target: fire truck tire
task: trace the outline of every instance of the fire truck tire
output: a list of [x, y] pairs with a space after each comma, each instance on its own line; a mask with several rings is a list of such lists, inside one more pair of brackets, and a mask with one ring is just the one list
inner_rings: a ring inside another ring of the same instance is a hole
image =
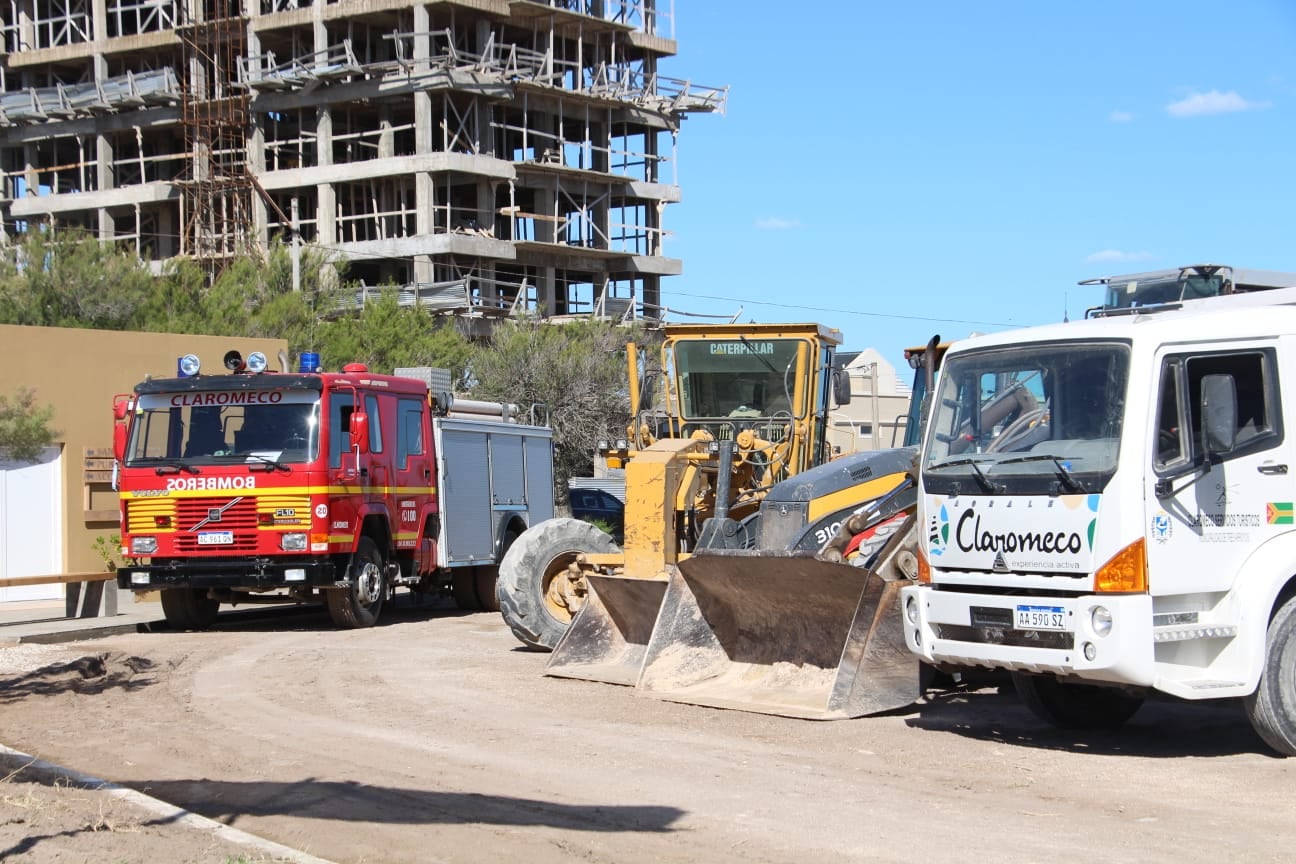
[[[475, 568], [475, 591], [481, 609], [488, 612], [500, 612], [501, 608], [498, 596], [498, 589], [499, 569], [498, 565], [483, 565]], [[505, 532], [501, 545], [501, 558], [505, 555], [519, 536], [517, 532], [511, 529]]]
[[474, 567], [459, 567], [452, 570], [451, 583], [452, 595], [458, 609], [465, 611], [479, 611], [482, 607], [479, 601], [476, 589], [476, 576]]
[[1296, 605], [1296, 598], [1289, 598], [1275, 613], [1268, 626], [1264, 663], [1257, 689], [1243, 700], [1248, 717], [1257, 734], [1272, 749], [1286, 756], [1296, 756], [1296, 672]]
[[161, 591], [161, 603], [165, 619], [170, 627], [179, 630], [207, 630], [216, 622], [219, 606], [219, 601], [208, 597], [206, 589], [168, 588]]
[[1061, 682], [1051, 676], [1042, 676], [1013, 673], [1012, 680], [1019, 698], [1034, 715], [1054, 726], [1065, 729], [1091, 729], [1114, 728], [1121, 726], [1139, 710], [1145, 698], [1144, 693], [1115, 687]]
[[327, 590], [327, 603], [331, 618], [337, 626], [352, 629], [372, 626], [377, 622], [387, 590], [383, 558], [372, 538], [362, 537], [350, 561], [348, 575], [351, 585], [347, 588], [336, 588]]
[[547, 601], [550, 585], [580, 554], [586, 552], [613, 553], [620, 551], [613, 538], [590, 523], [570, 518], [555, 518], [531, 527], [518, 537], [501, 560], [497, 590], [500, 611], [516, 638], [532, 649], [551, 651], [566, 631], [573, 614]]

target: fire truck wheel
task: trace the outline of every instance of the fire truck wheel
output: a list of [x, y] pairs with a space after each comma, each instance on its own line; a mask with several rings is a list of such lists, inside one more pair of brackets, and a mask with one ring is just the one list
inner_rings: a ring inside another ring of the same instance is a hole
[[209, 598], [205, 589], [169, 588], [161, 591], [161, 604], [167, 624], [176, 630], [207, 630], [214, 624], [218, 613], [219, 601]]
[[476, 576], [474, 567], [458, 567], [453, 570], [451, 580], [452, 594], [457, 608], [464, 611], [478, 611], [482, 608], [476, 591]]
[[1257, 689], [1243, 700], [1251, 724], [1262, 740], [1277, 752], [1287, 756], [1296, 756], [1296, 598], [1290, 598], [1280, 607], [1269, 623], [1264, 663]]
[[1012, 680], [1019, 697], [1033, 714], [1054, 726], [1066, 729], [1095, 729], [1120, 727], [1143, 705], [1144, 693], [1115, 687], [1061, 682], [1050, 676], [1041, 676], [1013, 673]]
[[[475, 573], [475, 592], [481, 609], [490, 612], [501, 612], [497, 586], [500, 568], [496, 565], [474, 567]], [[501, 545], [501, 559], [508, 551], [519, 536], [517, 532], [511, 529], [505, 532]]]
[[387, 589], [382, 555], [373, 540], [366, 536], [361, 539], [349, 565], [348, 574], [351, 584], [349, 588], [331, 589], [326, 592], [330, 616], [336, 625], [346, 628], [372, 627], [378, 619]]
[[523, 532], [511, 546], [501, 561], [497, 589], [500, 611], [515, 636], [527, 646], [539, 650], [552, 650], [563, 635], [584, 598], [584, 581], [572, 568], [578, 556], [585, 552], [614, 553], [620, 550], [611, 537], [590, 523], [570, 518], [554, 518], [536, 525]]

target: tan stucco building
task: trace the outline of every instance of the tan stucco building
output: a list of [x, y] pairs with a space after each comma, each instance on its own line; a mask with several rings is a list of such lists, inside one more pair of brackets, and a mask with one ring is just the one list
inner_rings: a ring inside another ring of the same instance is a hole
[[[0, 455], [0, 578], [100, 571], [107, 565], [95, 542], [108, 549], [119, 531], [118, 502], [111, 485], [112, 405], [114, 394], [128, 393], [147, 373], [156, 377], [175, 375], [177, 358], [189, 352], [200, 356], [205, 372], [223, 372], [222, 359], [227, 350], [238, 350], [245, 358], [251, 351], [263, 351], [277, 369], [279, 353], [287, 348], [285, 340], [238, 338], [0, 325], [0, 394], [11, 400], [23, 387], [35, 391], [37, 404], [54, 407], [52, 426], [58, 431], [57, 442], [36, 464], [18, 464]], [[63, 585], [0, 588], [0, 601], [62, 597]]]

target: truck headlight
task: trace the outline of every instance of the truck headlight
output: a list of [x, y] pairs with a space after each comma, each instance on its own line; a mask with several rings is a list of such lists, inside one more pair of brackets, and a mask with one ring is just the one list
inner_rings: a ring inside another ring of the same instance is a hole
[[280, 547], [282, 551], [297, 552], [306, 551], [307, 547], [307, 534], [294, 532], [281, 534]]
[[905, 614], [908, 621], [911, 625], [916, 624], [918, 619], [918, 604], [916, 598], [912, 595], [906, 598], [905, 609]]
[[1114, 619], [1110, 610], [1102, 606], [1097, 606], [1092, 608], [1091, 613], [1091, 623], [1094, 633], [1100, 637], [1108, 635], [1112, 630]]
[[157, 548], [157, 538], [153, 536], [136, 536], [131, 538], [131, 551], [132, 555], [150, 555], [156, 552]]

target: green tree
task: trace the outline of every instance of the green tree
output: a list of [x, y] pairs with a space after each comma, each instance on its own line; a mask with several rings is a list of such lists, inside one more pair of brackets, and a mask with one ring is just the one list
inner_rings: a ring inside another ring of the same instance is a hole
[[462, 382], [473, 347], [453, 318], [439, 317], [420, 307], [401, 307], [396, 289], [388, 288], [383, 291], [379, 299], [367, 301], [357, 315], [347, 315], [319, 324], [317, 345], [326, 368], [337, 368], [348, 362], [363, 362], [376, 372], [389, 373], [398, 367], [430, 366], [449, 369], [454, 381]]
[[594, 451], [598, 441], [623, 436], [629, 416], [627, 373], [624, 345], [639, 334], [608, 322], [589, 320], [550, 325], [533, 318], [497, 324], [488, 343], [472, 353], [470, 373], [477, 382], [473, 396], [516, 403], [525, 411], [533, 407], [547, 418], [554, 432], [556, 497], [560, 505], [566, 505], [568, 479], [592, 474]]
[[28, 388], [20, 388], [13, 399], [0, 395], [0, 450], [9, 458], [22, 462], [35, 462], [42, 449], [53, 444], [59, 433], [50, 426], [54, 412], [51, 406], [37, 405], [35, 392]]
[[154, 278], [132, 252], [104, 243], [76, 228], [56, 231], [46, 226], [37, 226], [26, 232], [0, 258], [0, 322], [19, 325], [108, 329], [141, 329], [154, 292]]

